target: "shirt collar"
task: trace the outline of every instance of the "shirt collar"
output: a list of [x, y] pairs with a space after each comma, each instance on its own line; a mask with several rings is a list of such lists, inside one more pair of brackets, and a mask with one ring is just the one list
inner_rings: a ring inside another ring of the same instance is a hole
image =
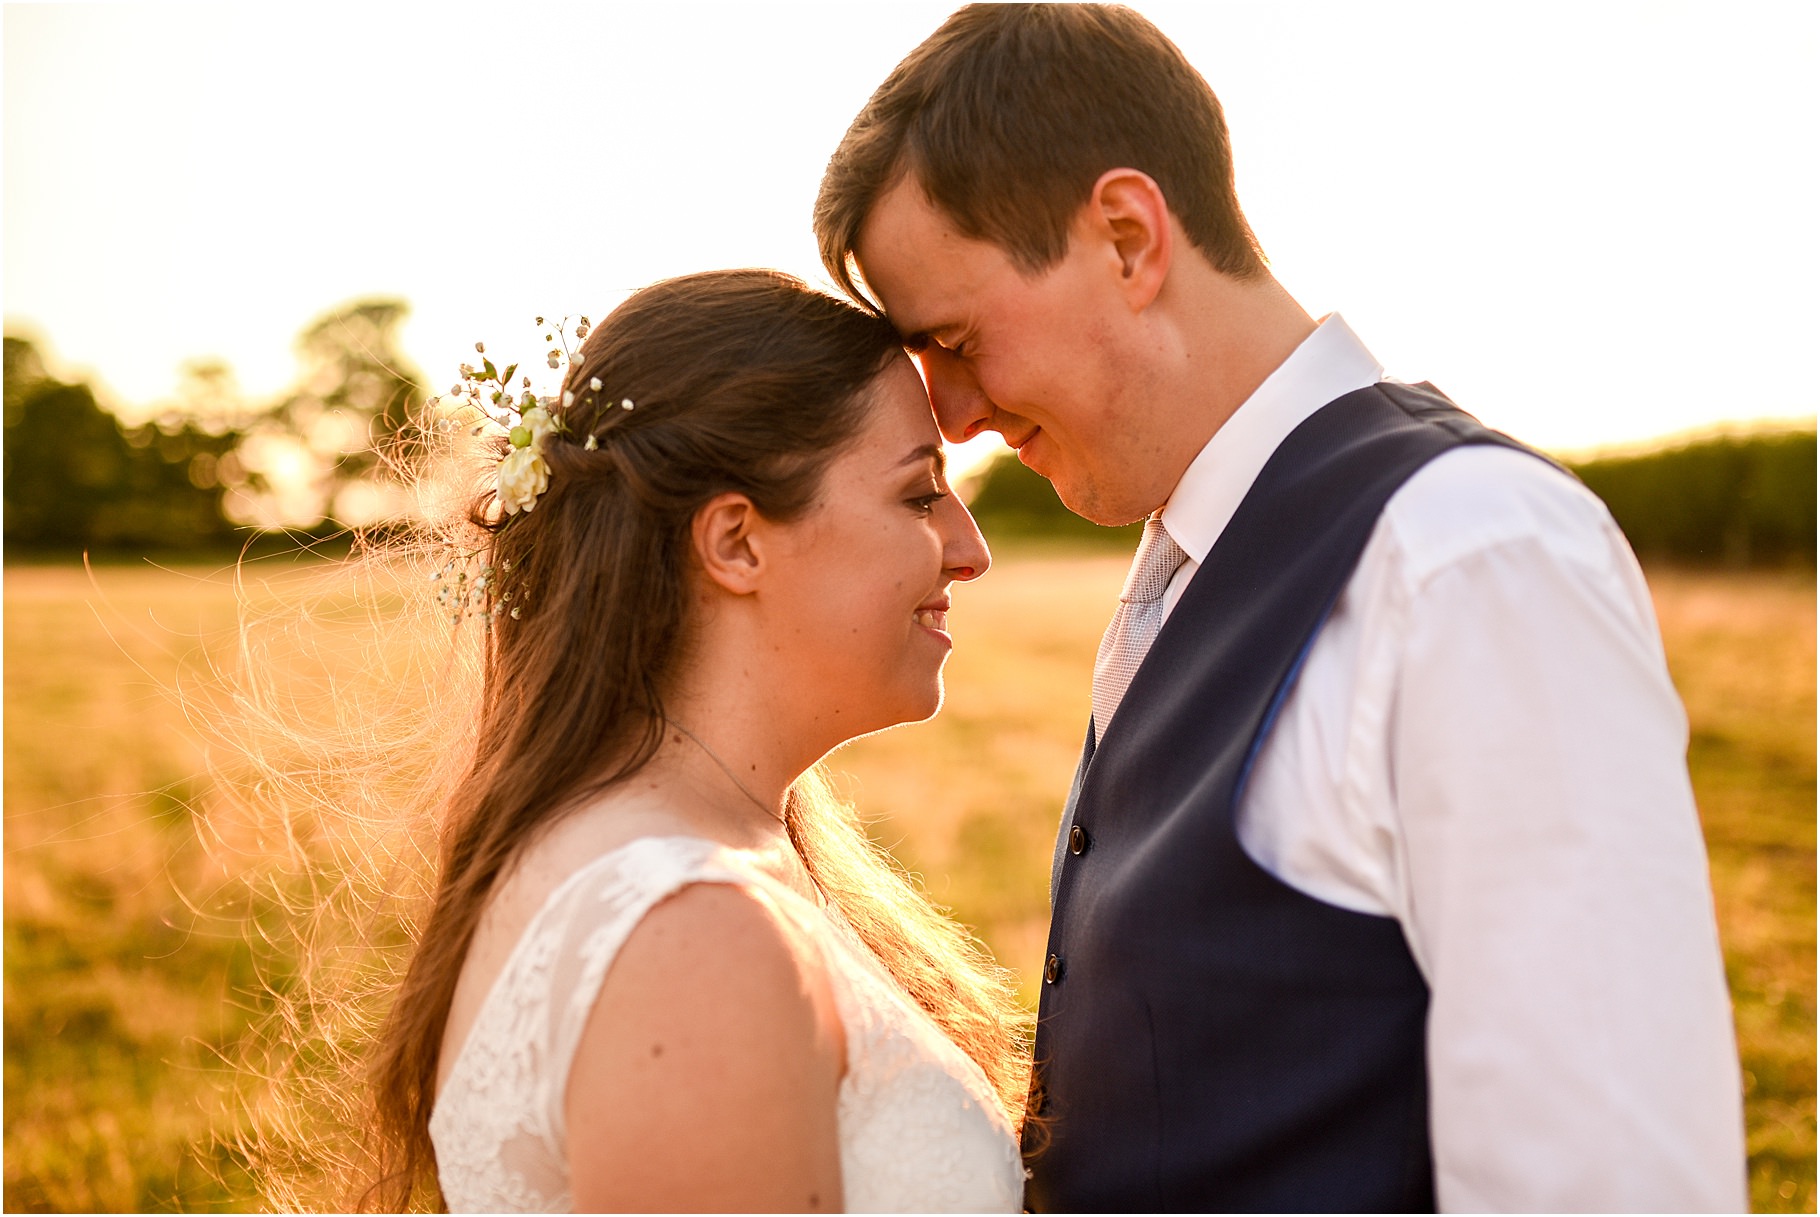
[[1384, 370], [1337, 312], [1326, 316], [1314, 331], [1269, 376], [1210, 439], [1185, 472], [1163, 510], [1163, 523], [1171, 536], [1195, 564], [1203, 563], [1272, 453], [1297, 426], [1331, 400], [1384, 379]]

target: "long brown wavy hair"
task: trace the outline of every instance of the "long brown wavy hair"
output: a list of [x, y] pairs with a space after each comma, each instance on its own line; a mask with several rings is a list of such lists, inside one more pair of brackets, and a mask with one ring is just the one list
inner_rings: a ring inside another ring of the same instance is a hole
[[[864, 424], [873, 381], [902, 348], [890, 325], [779, 272], [734, 270], [667, 280], [635, 294], [591, 332], [565, 378], [564, 430], [544, 441], [550, 484], [531, 511], [505, 516], [490, 490], [471, 503], [470, 520], [512, 612], [494, 615], [481, 658], [481, 699], [470, 758], [440, 814], [439, 868], [428, 913], [370, 1057], [372, 1173], [360, 1204], [399, 1208], [440, 1200], [428, 1125], [449, 1006], [477, 923], [497, 882], [531, 837], [584, 798], [640, 770], [659, 747], [667, 690], [687, 647], [691, 520], [702, 504], [725, 491], [746, 494], [768, 518], [788, 521], [812, 505], [823, 469]], [[875, 846], [817, 769], [794, 785], [787, 800], [786, 826], [809, 874], [906, 990], [986, 1072], [1014, 1124], [1020, 1121], [1029, 1072], [1022, 1031], [1028, 1017], [1013, 996], [1007, 976]]]

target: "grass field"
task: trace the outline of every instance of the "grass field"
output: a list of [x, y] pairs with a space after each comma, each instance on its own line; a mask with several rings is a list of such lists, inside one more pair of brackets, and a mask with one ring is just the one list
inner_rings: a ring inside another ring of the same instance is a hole
[[[258, 1207], [253, 1183], [227, 1142], [246, 1080], [231, 1067], [261, 1006], [259, 976], [284, 976], [283, 935], [266, 936], [274, 909], [234, 880], [228, 855], [201, 847], [195, 810], [209, 805], [204, 758], [168, 690], [232, 640], [234, 590], [219, 573], [151, 570], [8, 567], [5, 578], [5, 1207], [10, 1210], [202, 1210]], [[1663, 570], [1651, 574], [1671, 665], [1693, 723], [1690, 762], [1704, 820], [1746, 1074], [1753, 1206], [1760, 1211], [1814, 1211], [1815, 1116], [1815, 588], [1813, 574], [1711, 574]], [[936, 721], [863, 740], [833, 758], [849, 790], [906, 862], [1027, 981], [1041, 958], [1050, 839], [1086, 718], [1091, 655], [1124, 569], [1124, 558], [1033, 552], [1002, 554], [991, 578], [957, 591], [948, 708]]]

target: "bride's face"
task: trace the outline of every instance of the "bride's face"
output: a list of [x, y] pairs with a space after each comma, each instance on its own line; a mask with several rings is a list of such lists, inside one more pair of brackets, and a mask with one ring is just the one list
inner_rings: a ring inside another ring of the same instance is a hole
[[770, 605], [776, 638], [801, 706], [815, 706], [831, 736], [842, 739], [935, 714], [942, 699], [941, 671], [952, 645], [947, 622], [951, 585], [983, 574], [991, 558], [967, 507], [947, 487], [940, 436], [921, 380], [906, 357], [897, 359], [869, 386], [870, 415], [854, 441], [829, 463], [810, 512], [779, 531]]

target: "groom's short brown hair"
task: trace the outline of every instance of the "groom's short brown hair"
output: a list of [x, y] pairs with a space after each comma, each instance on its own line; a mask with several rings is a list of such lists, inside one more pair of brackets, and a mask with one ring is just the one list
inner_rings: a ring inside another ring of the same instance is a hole
[[1136, 168], [1154, 178], [1188, 236], [1218, 270], [1241, 279], [1261, 273], [1265, 263], [1234, 192], [1228, 135], [1219, 103], [1205, 80], [1154, 25], [1126, 7], [1091, 4], [979, 4], [960, 9], [897, 66], [857, 116], [828, 164], [815, 205], [814, 224], [824, 265], [843, 289], [860, 300], [848, 262], [861, 228], [877, 200], [907, 172], [962, 233], [1002, 247], [1023, 271], [1033, 274], [1057, 262], [1066, 249], [1069, 225], [1100, 175], [1111, 168]]

